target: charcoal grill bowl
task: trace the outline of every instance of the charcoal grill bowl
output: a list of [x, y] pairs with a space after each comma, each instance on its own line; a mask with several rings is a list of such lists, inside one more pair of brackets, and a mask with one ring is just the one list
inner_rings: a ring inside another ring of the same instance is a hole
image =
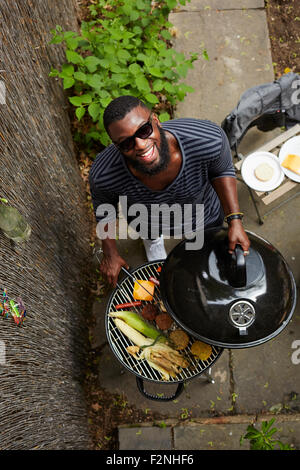
[[[158, 277], [157, 268], [163, 266], [164, 260], [156, 260], [158, 261], [146, 263], [130, 271], [130, 275], [126, 275], [118, 284], [111, 294], [106, 308], [105, 321], [106, 336], [110, 347], [115, 356], [125, 369], [136, 376], [137, 387], [140, 393], [148, 399], [158, 401], [171, 401], [175, 399], [182, 393], [185, 383], [203, 374], [209, 382], [213, 382], [208, 373], [211, 367], [219, 358], [223, 352], [223, 348], [212, 346], [212, 354], [207, 361], [198, 361], [194, 360], [194, 364], [198, 364], [198, 371], [191, 373], [189, 369], [188, 375], [184, 370], [176, 378], [172, 378], [168, 381], [162, 380], [159, 373], [149, 366], [144, 366], [144, 362], [136, 360], [126, 352], [126, 347], [132, 344], [116, 327], [113, 322], [112, 318], [108, 316], [109, 312], [114, 311], [114, 306], [120, 303], [128, 302], [134, 300], [133, 297], [129, 298], [123, 292], [127, 292], [128, 296], [132, 295], [134, 281], [132, 278], [147, 280], [150, 276]], [[175, 391], [172, 395], [164, 396], [158, 393], [156, 395], [148, 393], [145, 389], [143, 381], [166, 385], [178, 385]], [[155, 292], [157, 296], [157, 300], [161, 299], [159, 288], [155, 287]], [[116, 345], [122, 341], [124, 346]], [[129, 309], [133, 311], [137, 311], [137, 309]], [[192, 336], [191, 341], [195, 340]], [[146, 373], [147, 370], [151, 372]]]

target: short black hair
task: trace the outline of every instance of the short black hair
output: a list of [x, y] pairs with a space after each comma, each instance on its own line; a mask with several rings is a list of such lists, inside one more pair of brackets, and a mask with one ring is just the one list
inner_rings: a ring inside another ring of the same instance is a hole
[[119, 97], [112, 100], [106, 108], [103, 115], [103, 123], [107, 133], [108, 129], [111, 123], [122, 119], [133, 109], [140, 106], [146, 109], [149, 109], [141, 100], [136, 97], [129, 95], [124, 95]]

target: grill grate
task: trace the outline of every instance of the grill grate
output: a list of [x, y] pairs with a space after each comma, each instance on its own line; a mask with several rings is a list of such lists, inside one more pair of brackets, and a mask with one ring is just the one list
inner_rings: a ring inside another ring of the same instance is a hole
[[[147, 360], [137, 360], [125, 350], [133, 344], [115, 325], [113, 320], [107, 314], [116, 310], [116, 305], [135, 300], [132, 297], [134, 282], [134, 278], [138, 280], [147, 280], [151, 277], [158, 277], [157, 269], [163, 266], [163, 261], [157, 262], [148, 263], [131, 272], [133, 279], [129, 276], [119, 283], [117, 288], [113, 292], [108, 304], [106, 312], [106, 332], [112, 350], [120, 362], [131, 372], [143, 379], [150, 381], [159, 381], [165, 383], [173, 383], [184, 382], [193, 378], [201, 374], [210, 367], [219, 357], [223, 351], [221, 347], [212, 346], [212, 352], [209, 358], [204, 361], [195, 359], [190, 350], [192, 343], [196, 340], [189, 333], [190, 341], [186, 349], [181, 351], [188, 359], [190, 363], [189, 367], [181, 369], [181, 371], [175, 378], [171, 377], [168, 381], [162, 380], [160, 373], [148, 365]], [[161, 302], [161, 299], [158, 286], [156, 286], [153, 301], [147, 303]], [[131, 307], [130, 310], [140, 314], [142, 307]]]

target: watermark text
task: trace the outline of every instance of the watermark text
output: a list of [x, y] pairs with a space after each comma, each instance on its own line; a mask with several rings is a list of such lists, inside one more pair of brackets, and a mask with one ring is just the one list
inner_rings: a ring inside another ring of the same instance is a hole
[[6, 89], [5, 82], [2, 80], [0, 80], [0, 105], [2, 104], [6, 104]]
[[291, 346], [293, 350], [294, 349], [296, 350], [292, 353], [291, 360], [294, 365], [296, 365], [300, 364], [300, 340], [294, 340]]
[[297, 105], [300, 104], [300, 79], [296, 79], [298, 80], [294, 80], [291, 86], [296, 89], [292, 94], [291, 99], [291, 101], [293, 105]]
[[2, 365], [6, 365], [6, 351], [5, 342], [2, 340], [0, 340], [0, 366]]
[[[128, 206], [127, 196], [120, 196], [119, 201], [124, 218], [119, 218], [119, 223], [117, 228], [116, 224], [117, 214], [114, 206], [108, 203], [98, 205], [95, 215], [102, 219], [97, 225], [96, 230], [97, 236], [102, 240], [107, 238], [114, 239], [156, 239], [163, 235], [165, 239], [180, 239], [184, 238], [189, 241], [186, 244], [186, 250], [198, 250], [203, 247], [204, 239], [204, 204], [181, 204], [175, 203], [170, 205], [165, 203], [159, 204], [154, 203], [147, 206], [141, 203], [135, 203]], [[194, 225], [197, 230], [192, 230]]]

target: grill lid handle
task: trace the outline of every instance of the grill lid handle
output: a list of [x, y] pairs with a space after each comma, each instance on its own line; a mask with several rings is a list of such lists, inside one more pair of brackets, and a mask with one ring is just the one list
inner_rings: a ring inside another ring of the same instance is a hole
[[246, 286], [247, 282], [246, 265], [246, 258], [244, 255], [243, 249], [240, 245], [236, 245], [234, 252], [232, 255], [230, 268], [232, 271], [232, 275], [230, 283], [233, 287], [242, 287]]

